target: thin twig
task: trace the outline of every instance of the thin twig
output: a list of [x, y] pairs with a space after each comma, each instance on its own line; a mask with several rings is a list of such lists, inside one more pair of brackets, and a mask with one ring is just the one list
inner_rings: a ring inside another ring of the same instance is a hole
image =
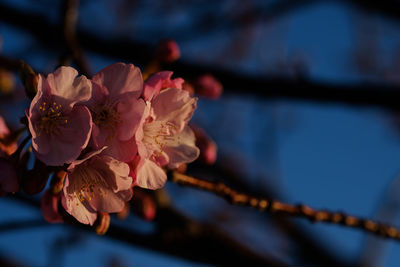
[[[111, 224], [105, 237], [136, 246], [140, 246], [149, 250], [172, 255], [192, 261], [221, 266], [238, 264], [239, 266], [247, 264], [254, 266], [270, 266], [285, 267], [290, 265], [283, 263], [273, 255], [265, 254], [261, 256], [244, 245], [235, 240], [227, 234], [217, 228], [210, 225], [198, 222], [182, 214], [178, 211], [169, 206], [167, 207], [159, 207], [157, 211], [157, 216], [153, 223], [157, 225], [157, 229], [153, 234], [142, 233], [132, 227], [123, 227], [115, 223]], [[9, 199], [21, 202], [34, 208], [40, 208], [40, 203], [38, 200], [20, 193], [17, 193], [13, 195], [9, 195]], [[77, 222], [70, 222], [65, 224], [95, 234], [92, 228]], [[224, 255], [231, 255], [225, 258]]]
[[63, 4], [62, 12], [63, 16], [63, 30], [65, 42], [69, 51], [66, 53], [71, 55], [81, 73], [87, 76], [90, 74], [89, 67], [87, 62], [85, 58], [77, 37], [76, 30], [78, 18], [79, 0], [65, 0]]
[[[178, 75], [189, 79], [197, 76], [202, 73], [211, 73], [220, 80], [224, 87], [225, 92], [231, 92], [243, 94], [252, 94], [260, 96], [266, 99], [275, 99], [316, 101], [323, 103], [339, 103], [362, 106], [376, 106], [397, 111], [400, 107], [400, 91], [398, 86], [392, 86], [382, 83], [332, 84], [313, 81], [300, 78], [294, 79], [288, 79], [284, 77], [264, 77], [242, 74], [208, 65], [193, 64], [189, 62], [179, 61], [167, 67]], [[91, 51], [126, 61], [131, 61], [138, 65], [144, 66], [152, 57], [153, 47], [127, 38], [109, 39], [102, 38], [91, 33], [78, 31], [76, 35], [83, 47]], [[34, 35], [37, 40], [47, 47], [57, 49], [65, 43], [59, 34], [60, 25], [55, 25], [43, 16], [26, 12], [0, 4], [0, 21], [13, 25]]]
[[[323, 266], [344, 266], [348, 267], [353, 266], [360, 266], [353, 260], [347, 258], [328, 248], [326, 242], [309, 228], [297, 223], [289, 217], [285, 216], [271, 216], [267, 213], [261, 213], [265, 219], [271, 221], [278, 230], [285, 234], [286, 238], [292, 242], [295, 247], [295, 254], [300, 255], [302, 265]], [[195, 176], [198, 174], [202, 177], [220, 177], [221, 181], [235, 188], [239, 188], [248, 194], [271, 199], [281, 199], [280, 195], [274, 188], [274, 186], [260, 187], [253, 187], [244, 181], [242, 172], [231, 167], [233, 162], [235, 165], [236, 160], [229, 157], [225, 159], [220, 159], [213, 165], [202, 164], [197, 161], [188, 165], [187, 174]]]
[[358, 228], [367, 232], [375, 234], [379, 236], [393, 239], [400, 240], [400, 230], [395, 227], [384, 224], [367, 219], [360, 218], [355, 216], [345, 214], [341, 212], [333, 212], [325, 210], [317, 210], [303, 204], [297, 205], [288, 204], [280, 201], [256, 197], [251, 196], [234, 190], [228, 186], [222, 183], [215, 183], [203, 180], [173, 171], [168, 174], [171, 181], [179, 184], [196, 188], [211, 192], [224, 198], [233, 205], [247, 206], [256, 208], [262, 211], [279, 214], [305, 218], [313, 222], [323, 222], [342, 225], [348, 227]]

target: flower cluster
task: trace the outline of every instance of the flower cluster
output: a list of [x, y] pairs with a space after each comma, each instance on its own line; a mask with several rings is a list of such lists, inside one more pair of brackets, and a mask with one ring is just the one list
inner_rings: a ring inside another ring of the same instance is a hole
[[46, 77], [39, 75], [38, 79], [37, 92], [26, 114], [32, 139], [32, 146], [35, 157], [48, 166], [60, 166], [67, 171], [61, 194], [61, 202], [66, 211], [82, 223], [93, 225], [99, 214], [118, 212], [122, 211], [126, 202], [131, 199], [133, 186], [151, 189], [162, 188], [167, 178], [164, 168], [176, 168], [183, 164], [194, 161], [199, 155], [199, 150], [195, 144], [195, 135], [188, 125], [196, 106], [197, 99], [190, 96], [188, 92], [182, 89], [183, 79], [171, 79], [172, 72], [160, 72], [150, 76], [144, 83], [140, 70], [131, 64], [116, 63], [102, 70], [89, 79], [83, 76], [78, 76], [78, 72], [73, 67], [61, 67]]

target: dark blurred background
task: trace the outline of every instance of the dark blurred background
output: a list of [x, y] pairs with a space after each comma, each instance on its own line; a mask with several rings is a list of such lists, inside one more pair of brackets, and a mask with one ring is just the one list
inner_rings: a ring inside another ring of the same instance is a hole
[[[336, 1], [288, 0], [209, 1], [189, 0], [154, 1], [134, 0], [0, 0], [0, 111], [12, 128], [18, 128], [18, 122], [28, 104], [16, 72], [17, 60], [22, 59], [39, 72], [49, 73], [61, 64], [71, 64], [90, 76], [107, 65], [119, 61], [136, 64], [144, 71], [154, 58], [156, 45], [166, 38], [175, 40], [180, 47], [181, 59], [163, 67], [190, 81], [207, 72], [215, 76], [225, 88], [222, 97], [216, 100], [200, 97], [193, 121], [205, 130], [218, 146], [218, 161], [212, 166], [197, 162], [190, 165], [187, 172], [201, 178], [222, 181], [239, 190], [259, 196], [273, 197], [291, 203], [304, 203], [316, 208], [336, 210], [397, 225], [400, 200], [399, 160], [400, 156], [400, 0], [369, 1], [348, 0]], [[157, 208], [156, 217], [150, 222], [143, 219], [143, 210], [137, 208], [124, 220], [113, 217], [108, 235], [98, 236], [90, 229], [64, 225], [51, 225], [43, 221], [38, 204], [40, 198], [8, 197], [0, 198], [0, 266], [175, 266], [240, 264], [274, 266], [400, 266], [400, 246], [393, 241], [374, 237], [358, 230], [323, 224], [313, 224], [305, 220], [265, 214], [248, 208], [231, 206], [222, 199], [209, 193], [168, 183], [166, 189], [156, 193], [143, 192]]]

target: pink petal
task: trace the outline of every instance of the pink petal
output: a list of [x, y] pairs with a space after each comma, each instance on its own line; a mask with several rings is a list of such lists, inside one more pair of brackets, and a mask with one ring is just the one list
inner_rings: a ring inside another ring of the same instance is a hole
[[192, 162], [197, 159], [201, 151], [196, 147], [195, 142], [195, 137], [193, 132], [189, 126], [185, 126], [184, 130], [174, 136], [175, 142], [169, 142], [163, 149], [164, 153], [168, 155], [169, 160], [168, 167], [171, 168], [176, 168], [183, 163], [188, 163]]
[[157, 164], [152, 161], [148, 159], [141, 159], [141, 161], [139, 162], [136, 179], [136, 184], [140, 187], [153, 190], [162, 188], [166, 182], [167, 178], [167, 176], [163, 169], [157, 165]]
[[171, 81], [171, 78], [173, 74], [173, 72], [169, 71], [162, 71], [152, 75], [148, 78], [144, 84], [143, 97], [146, 101], [150, 100], [155, 97], [159, 94], [160, 90], [168, 88], [175, 88], [182, 89], [182, 86], [184, 82], [184, 80], [180, 78], [172, 79]]
[[[95, 184], [93, 189], [96, 193], [87, 198], [91, 206], [95, 210], [105, 212], [120, 212], [124, 207], [126, 201], [129, 201], [132, 196], [132, 192], [130, 190], [132, 182], [132, 178], [128, 176], [129, 174], [129, 167], [126, 163], [120, 162], [108, 156], [97, 156], [92, 159], [90, 166], [82, 166], [85, 168], [90, 168], [86, 174], [89, 175], [93, 175], [95, 179], [103, 181], [104, 182]], [[82, 177], [73, 177], [76, 179], [80, 179]]]
[[130, 189], [132, 184], [132, 179], [129, 175], [130, 171], [129, 165], [123, 162], [114, 159], [114, 158], [107, 156], [101, 156], [102, 160], [104, 161], [99, 164], [107, 165], [107, 167], [111, 170], [115, 177], [114, 179], [108, 178], [108, 183], [112, 188], [114, 192], [116, 192]]
[[58, 211], [58, 203], [60, 199], [61, 195], [59, 194], [53, 194], [50, 190], [46, 190], [42, 197], [41, 202], [41, 208], [42, 214], [45, 220], [50, 223], [56, 223], [63, 222], [63, 220]]
[[33, 124], [39, 117], [40, 116], [38, 110], [40, 105], [39, 100], [41, 100], [43, 96], [43, 92], [42, 87], [43, 79], [42, 75], [39, 74], [38, 83], [38, 91], [36, 95], [33, 99], [30, 105], [28, 112], [25, 112], [28, 119], [29, 127], [29, 129], [33, 138], [36, 138], [37, 134], [35, 128]]
[[108, 132], [104, 131], [101, 131], [99, 127], [95, 124], [93, 122], [92, 129], [92, 139], [91, 137], [89, 146], [98, 149], [105, 145], [105, 141], [108, 135]]
[[72, 108], [75, 103], [84, 102], [90, 99], [92, 92], [92, 87], [91, 83], [85, 76], [81, 76], [77, 79], [78, 72], [74, 68], [70, 67], [60, 66], [55, 72], [48, 75], [47, 78], [48, 85], [51, 89], [51, 93], [60, 98], [55, 99], [58, 103], [66, 107]]
[[128, 162], [132, 160], [133, 160], [137, 153], [137, 146], [136, 141], [134, 137], [130, 138], [132, 139], [125, 141], [121, 141], [117, 139], [119, 138], [111, 138], [113, 139], [107, 141], [105, 144], [107, 148], [103, 153], [104, 155], [108, 155], [120, 161], [124, 162]]
[[135, 138], [137, 143], [138, 152], [140, 156], [145, 158], [149, 158], [153, 152], [152, 151], [148, 151], [147, 147], [142, 142], [144, 136], [143, 127], [143, 126], [146, 122], [146, 121], [150, 114], [151, 107], [150, 102], [146, 102], [146, 104], [142, 117], [141, 121], [137, 130], [135, 134]]
[[132, 92], [137, 99], [141, 95], [143, 87], [143, 82], [140, 70], [132, 64], [116, 63], [101, 70], [93, 76], [92, 81], [107, 88], [112, 98], [124, 93], [128, 92]]
[[6, 124], [4, 119], [0, 115], [0, 138], [3, 138], [10, 134], [10, 131]]
[[124, 141], [131, 139], [134, 135], [141, 121], [144, 111], [146, 104], [142, 99], [137, 100], [136, 98], [130, 97], [126, 97], [120, 101], [117, 106], [117, 110], [121, 117], [119, 118], [123, 121], [118, 125], [118, 136], [119, 140]]
[[84, 104], [90, 108], [88, 109], [92, 109], [96, 106], [95, 105], [104, 103], [107, 98], [109, 94], [107, 88], [92, 81], [91, 80], [92, 86], [92, 95], [90, 99]]
[[69, 166], [67, 170], [71, 173], [77, 166], [81, 164], [95, 156], [100, 154], [108, 147], [102, 147], [101, 149], [94, 151], [91, 152], [86, 154], [80, 159], [73, 161]]
[[152, 107], [157, 120], [162, 121], [167, 121], [176, 125], [177, 131], [181, 131], [191, 118], [196, 107], [197, 98], [192, 98], [187, 91], [181, 90], [175, 88], [171, 88], [162, 91], [152, 102]]
[[63, 192], [61, 199], [62, 204], [65, 210], [74, 217], [80, 222], [84, 224], [88, 224], [93, 225], [97, 217], [97, 212], [91, 207], [87, 201], [81, 202], [78, 198], [73, 195], [76, 189], [71, 187], [73, 184], [70, 186], [69, 175], [67, 175], [65, 181]]
[[[68, 117], [68, 122], [65, 126], [59, 127], [60, 134], [56, 136], [49, 136], [44, 134], [34, 140], [33, 144], [35, 155], [43, 162], [51, 166], [60, 166], [66, 163], [70, 163], [76, 159], [87, 145], [90, 138], [92, 128], [91, 115], [89, 110], [83, 106], [75, 106]], [[35, 150], [38, 148], [45, 147], [46, 138], [48, 138], [47, 141], [50, 147], [48, 153], [40, 153], [42, 150]]]

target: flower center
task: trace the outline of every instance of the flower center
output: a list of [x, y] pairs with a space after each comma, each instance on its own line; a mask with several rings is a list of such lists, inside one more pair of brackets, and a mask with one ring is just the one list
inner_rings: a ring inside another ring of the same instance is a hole
[[58, 104], [55, 101], [51, 104], [43, 101], [39, 108], [40, 116], [39, 123], [35, 126], [39, 137], [43, 131], [49, 135], [53, 134], [55, 135], [59, 135], [60, 131], [59, 127], [68, 123], [68, 118], [62, 114], [62, 105]]
[[[104, 198], [108, 193], [103, 189], [108, 187], [107, 183], [102, 176], [96, 169], [86, 166], [79, 166], [74, 172], [75, 179], [73, 181], [77, 183], [74, 192], [74, 198], [77, 198], [80, 202], [84, 202], [85, 200], [89, 201], [93, 199], [96, 195], [100, 195], [101, 198]], [[76, 204], [79, 205], [79, 203]]]
[[181, 143], [180, 137], [175, 134], [177, 127], [176, 125], [170, 122], [152, 121], [152, 122], [144, 124], [143, 129], [144, 136], [143, 139], [143, 143], [154, 151], [154, 156], [160, 156], [163, 151], [163, 148], [168, 145], [179, 144]]
[[97, 105], [95, 107], [92, 111], [93, 117], [93, 121], [96, 125], [100, 127], [108, 130], [112, 132], [111, 133], [109, 137], [111, 138], [115, 135], [116, 127], [121, 121], [119, 112], [115, 109], [114, 105], [113, 105], [107, 101], [106, 103]]

